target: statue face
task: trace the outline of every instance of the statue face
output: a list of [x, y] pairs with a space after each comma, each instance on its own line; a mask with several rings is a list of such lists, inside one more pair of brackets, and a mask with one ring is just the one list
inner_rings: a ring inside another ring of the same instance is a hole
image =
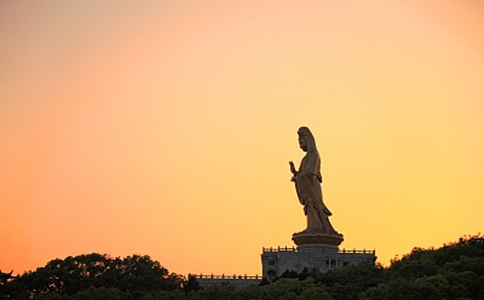
[[299, 142], [300, 147], [303, 151], [307, 151], [308, 146], [306, 137], [304, 136], [299, 136], [298, 140]]

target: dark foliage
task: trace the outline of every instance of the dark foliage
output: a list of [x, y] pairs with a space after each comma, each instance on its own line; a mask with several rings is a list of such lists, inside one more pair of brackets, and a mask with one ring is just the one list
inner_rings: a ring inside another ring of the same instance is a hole
[[379, 264], [374, 265], [369, 263], [354, 265], [348, 266], [342, 269], [329, 272], [316, 277], [318, 282], [324, 283], [332, 297], [337, 300], [355, 299], [359, 299], [362, 293], [368, 289], [377, 286], [385, 281], [385, 269]]
[[107, 255], [91, 254], [68, 257], [63, 260], [59, 259], [52, 260], [44, 267], [39, 268], [35, 271], [26, 273], [5, 286], [5, 293], [13, 299], [32, 299], [51, 294], [70, 296], [76, 295], [78, 299], [91, 299], [91, 293], [105, 294], [108, 299], [109, 295], [114, 295], [113, 299], [123, 299], [125, 295], [138, 292], [159, 291], [172, 291], [181, 289], [184, 279], [178, 275], [169, 272], [156, 261], [151, 260], [149, 256], [134, 255], [123, 258], [113, 258]]
[[259, 286], [240, 288], [225, 284], [201, 288], [195, 278], [190, 278], [185, 282], [181, 276], [169, 272], [158, 263], [147, 256], [132, 256], [124, 258], [112, 258], [106, 255], [92, 254], [53, 260], [44, 267], [4, 282], [0, 286], [5, 299], [71, 300], [112, 299], [129, 300], [133, 299], [156, 300], [222, 300], [226, 299], [235, 300], [307, 300], [316, 299], [340, 300], [353, 299], [357, 300], [374, 299], [388, 300], [411, 299], [416, 300], [451, 299], [462, 300], [469, 299], [484, 300], [484, 238], [479, 235], [465, 237], [454, 243], [446, 245], [439, 249], [428, 249], [416, 248], [399, 260], [394, 260], [390, 267], [386, 268], [378, 264], [362, 264], [320, 274], [306, 270], [300, 273], [288, 271], [272, 283], [265, 281]]
[[196, 278], [196, 277], [189, 275], [188, 278], [183, 287], [183, 291], [184, 290], [186, 294], [190, 293], [190, 292], [199, 290], [201, 288], [199, 283]]
[[386, 280], [376, 287], [368, 289], [365, 293], [368, 299], [480, 299], [484, 299], [484, 238], [478, 235], [461, 238], [458, 242], [445, 245], [439, 249], [428, 249], [414, 248], [410, 254], [406, 255], [400, 260], [395, 260], [386, 272]]

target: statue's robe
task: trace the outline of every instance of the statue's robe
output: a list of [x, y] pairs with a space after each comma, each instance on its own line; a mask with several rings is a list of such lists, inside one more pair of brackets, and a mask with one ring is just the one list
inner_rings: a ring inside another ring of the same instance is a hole
[[336, 232], [330, 223], [328, 218], [332, 214], [323, 202], [322, 188], [321, 187], [322, 179], [320, 169], [321, 160], [318, 152], [314, 150], [309, 150], [304, 158], [302, 159], [299, 170], [294, 179], [299, 200], [304, 207], [304, 212], [307, 217], [307, 227], [306, 232], [322, 232], [330, 234], [335, 234]]

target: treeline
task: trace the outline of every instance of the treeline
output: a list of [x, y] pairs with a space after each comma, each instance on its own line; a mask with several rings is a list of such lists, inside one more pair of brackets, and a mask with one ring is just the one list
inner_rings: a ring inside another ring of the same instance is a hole
[[177, 292], [184, 284], [184, 277], [170, 272], [148, 256], [135, 255], [122, 258], [92, 253], [94, 254], [81, 255], [64, 259], [56, 259], [48, 262], [46, 266], [39, 268], [35, 271], [27, 272], [18, 277], [5, 280], [1, 284], [0, 296], [7, 299], [81, 299], [139, 299], [153, 292]]
[[133, 299], [212, 300], [224, 299], [237, 300], [317, 300], [410, 299], [421, 300], [446, 299], [484, 299], [484, 238], [479, 235], [464, 237], [456, 242], [445, 245], [438, 249], [429, 249], [415, 248], [410, 254], [392, 261], [388, 268], [380, 265], [366, 264], [350, 266], [323, 274], [318, 274], [307, 271], [300, 273], [288, 271], [272, 283], [265, 281], [259, 286], [240, 288], [225, 284], [200, 288], [197, 281], [170, 272], [148, 256], [135, 255], [124, 258], [113, 258], [107, 255], [92, 254], [69, 257], [63, 260], [57, 259], [38, 269], [13, 278], [7, 274], [1, 272], [0, 289], [0, 299], [80, 300], [103, 299], [129, 300]]
[[299, 274], [292, 272], [286, 272], [282, 277], [314, 281], [314, 285], [323, 286], [329, 297], [313, 298], [298, 297], [297, 291], [293, 289], [295, 295], [294, 299], [329, 299], [340, 300], [353, 299], [363, 300], [370, 299], [381, 300], [408, 299], [421, 300], [456, 299], [460, 300], [471, 299], [484, 299], [484, 238], [481, 236], [463, 237], [457, 242], [446, 245], [438, 249], [430, 249], [414, 248], [411, 253], [404, 256], [400, 259], [393, 260], [390, 267], [386, 268], [378, 264], [374, 265], [365, 264], [354, 266], [349, 266], [345, 268], [323, 274], [313, 274], [306, 272]]

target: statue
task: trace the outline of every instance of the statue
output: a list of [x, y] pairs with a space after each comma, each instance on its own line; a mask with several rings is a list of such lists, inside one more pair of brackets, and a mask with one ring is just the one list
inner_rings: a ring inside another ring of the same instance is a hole
[[337, 232], [330, 223], [329, 218], [332, 214], [323, 202], [322, 187], [321, 189], [322, 178], [320, 170], [321, 161], [313, 135], [307, 127], [301, 127], [298, 131], [300, 148], [307, 153], [300, 163], [299, 170], [296, 170], [293, 161], [289, 162], [291, 171], [293, 175], [291, 181], [295, 182], [296, 191], [300, 202], [304, 207], [304, 212], [307, 218], [307, 228], [303, 231], [293, 235], [293, 239], [298, 245], [305, 244], [328, 244], [338, 246], [343, 240], [343, 236]]

